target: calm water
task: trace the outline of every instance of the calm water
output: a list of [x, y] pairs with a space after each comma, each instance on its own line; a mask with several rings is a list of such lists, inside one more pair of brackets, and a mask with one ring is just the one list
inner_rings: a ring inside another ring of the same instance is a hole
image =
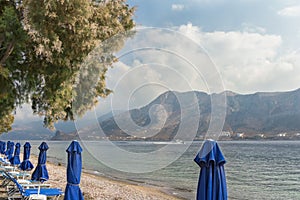
[[[251, 199], [258, 199], [262, 200], [267, 199], [292, 199], [290, 200], [300, 199], [300, 141], [228, 141], [224, 142], [218, 142], [227, 161], [225, 166], [229, 199], [238, 199], [242, 200]], [[186, 152], [176, 161], [169, 166], [151, 173], [138, 174], [121, 172], [109, 168], [93, 158], [86, 150], [83, 154], [83, 162], [84, 168], [99, 172], [99, 174], [114, 178], [133, 181], [139, 184], [151, 185], [156, 186], [171, 193], [178, 195], [187, 199], [195, 199], [195, 195], [199, 172], [199, 168], [193, 160], [196, 154], [201, 146], [202, 142], [194, 142]], [[149, 152], [161, 147], [166, 144], [157, 144], [141, 142], [119, 142], [119, 147], [128, 151], [139, 152]], [[48, 153], [49, 159], [55, 160], [59, 162], [65, 163], [66, 159], [65, 150], [70, 142], [48, 142], [49, 148]], [[33, 142], [32, 152], [38, 154], [37, 147], [39, 142]], [[99, 143], [93, 142], [88, 142], [89, 147], [99, 148]], [[100, 150], [109, 152], [109, 147], [102, 143]], [[111, 155], [112, 159], [118, 159], [117, 155]], [[158, 162], [160, 158], [158, 157], [153, 163]], [[176, 150], [176, 145], [183, 145], [181, 144], [173, 144]]]

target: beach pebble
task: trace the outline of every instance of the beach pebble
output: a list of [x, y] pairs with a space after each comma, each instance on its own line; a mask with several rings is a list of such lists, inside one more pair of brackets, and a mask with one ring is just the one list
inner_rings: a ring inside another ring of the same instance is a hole
[[[81, 178], [80, 187], [83, 193], [86, 200], [94, 199], [97, 200], [145, 200], [174, 200], [179, 199], [173, 196], [165, 194], [157, 189], [149, 187], [134, 185], [132, 184], [109, 179], [104, 177], [83, 172]], [[47, 167], [49, 175], [49, 179], [46, 183], [50, 183], [52, 187], [56, 187], [60, 188], [64, 191], [66, 184], [66, 167], [53, 163], [47, 162]], [[32, 155], [31, 160], [35, 167], [37, 163], [37, 156]]]

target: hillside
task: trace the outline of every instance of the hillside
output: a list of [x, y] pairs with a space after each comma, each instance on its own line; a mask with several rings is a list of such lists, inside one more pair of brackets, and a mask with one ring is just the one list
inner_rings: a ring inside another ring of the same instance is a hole
[[[98, 118], [99, 124], [105, 135], [99, 133], [99, 129], [97, 124], [86, 126], [84, 130], [80, 130], [80, 138], [89, 140], [100, 139], [104, 137], [114, 140], [171, 140], [177, 133], [183, 121], [185, 124], [184, 135], [181, 135], [179, 139], [184, 139], [188, 138], [189, 134], [196, 135], [196, 139], [201, 139], [206, 133], [208, 129], [211, 116], [211, 97], [218, 99], [225, 95], [226, 97], [226, 116], [223, 130], [226, 134], [227, 139], [241, 139], [238, 137], [260, 139], [264, 138], [271, 139], [300, 139], [300, 89], [297, 90], [288, 92], [259, 93], [243, 95], [227, 91], [220, 94], [209, 94], [195, 91], [182, 93], [169, 91], [162, 94], [155, 99], [146, 106], [128, 111], [120, 111], [112, 113], [108, 113]], [[73, 122], [63, 122], [56, 124], [56, 128], [61, 131], [56, 133], [44, 128], [42, 121], [13, 126], [13, 131], [1, 135], [0, 139], [39, 139], [69, 140], [77, 138], [76, 129]], [[197, 104], [200, 112], [196, 115], [193, 109]], [[222, 106], [214, 103], [214, 108], [218, 111]], [[197, 127], [193, 126], [194, 122], [196, 122]]]
[[[246, 137], [255, 137], [259, 136], [271, 138], [277, 137], [278, 134], [285, 133], [293, 137], [300, 131], [300, 89], [289, 92], [260, 93], [244, 95], [238, 94], [231, 92], [226, 92], [226, 116], [223, 131], [228, 132], [233, 136], [239, 133], [244, 133]], [[159, 121], [160, 114], [155, 112], [154, 105], [159, 105], [163, 106], [168, 116], [161, 130], [155, 135], [146, 139], [157, 140], [169, 140], [173, 138], [179, 127], [182, 120], [186, 121], [194, 119], [187, 114], [185, 108], [181, 109], [178, 99], [181, 99], [181, 102], [198, 103], [200, 112], [201, 113], [198, 117], [199, 125], [197, 132], [197, 137], [201, 138], [208, 130], [211, 114], [211, 95], [201, 92], [187, 92], [183, 93], [173, 92], [166, 92], [144, 107], [119, 114], [103, 121], [99, 121], [100, 124], [107, 137], [113, 139], [130, 138], [130, 136], [124, 130], [130, 130], [131, 119], [135, 122], [137, 126], [141, 126], [141, 132], [146, 130], [142, 128], [147, 126], [154, 121]], [[144, 133], [136, 131], [134, 134], [142, 137]], [[122, 122], [122, 127], [121, 129], [115, 121]], [[213, 94], [218, 99], [223, 94]], [[151, 126], [152, 130], [146, 131], [157, 131], [155, 126]], [[158, 108], [157, 112], [162, 112]], [[128, 126], [126, 129], [126, 122]], [[149, 114], [150, 110], [151, 118]]]
[[54, 132], [50, 131], [50, 130], [43, 127], [43, 122], [41, 121], [35, 121], [25, 124], [21, 124], [13, 125], [12, 129], [13, 130], [7, 133], [3, 133], [0, 135], [0, 139], [3, 140], [16, 140], [14, 139], [21, 140], [41, 140], [50, 139], [54, 134]]

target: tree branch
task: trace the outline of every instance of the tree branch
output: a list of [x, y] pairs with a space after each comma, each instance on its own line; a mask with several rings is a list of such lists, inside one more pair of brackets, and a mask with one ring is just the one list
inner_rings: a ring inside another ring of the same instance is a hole
[[3, 57], [1, 59], [0, 64], [2, 67], [12, 52], [14, 48], [15, 44], [14, 40], [13, 42], [9, 43], [8, 47], [5, 52]]

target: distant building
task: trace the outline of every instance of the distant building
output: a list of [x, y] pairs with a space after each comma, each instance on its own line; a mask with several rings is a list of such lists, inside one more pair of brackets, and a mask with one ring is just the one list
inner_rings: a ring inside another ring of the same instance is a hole
[[220, 135], [220, 137], [230, 137], [231, 135], [232, 134], [228, 131], [222, 131]]
[[280, 133], [276, 135], [279, 137], [286, 137], [287, 133]]

